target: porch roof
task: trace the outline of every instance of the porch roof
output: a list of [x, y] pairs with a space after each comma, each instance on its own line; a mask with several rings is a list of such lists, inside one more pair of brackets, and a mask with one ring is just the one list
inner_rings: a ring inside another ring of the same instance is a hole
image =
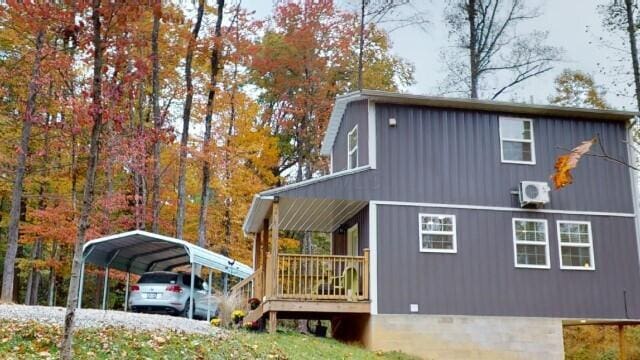
[[346, 177], [354, 176], [359, 173], [368, 172], [370, 169], [369, 165], [357, 168], [343, 171], [264, 191], [254, 196], [253, 202], [245, 219], [243, 229], [246, 234], [255, 233], [261, 230], [264, 219], [269, 217], [270, 208], [277, 197], [279, 204], [279, 230], [332, 232], [342, 224], [357, 213], [368, 204], [368, 199], [360, 198], [354, 198], [346, 199], [340, 195], [339, 190], [329, 195], [325, 189], [333, 185], [337, 187], [336, 181], [344, 181]]

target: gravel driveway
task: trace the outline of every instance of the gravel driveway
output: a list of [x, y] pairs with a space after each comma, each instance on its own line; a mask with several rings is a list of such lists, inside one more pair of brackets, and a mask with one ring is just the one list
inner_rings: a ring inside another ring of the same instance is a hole
[[[165, 315], [145, 314], [111, 310], [79, 309], [76, 313], [76, 326], [84, 328], [100, 328], [108, 326], [120, 326], [135, 330], [173, 330], [191, 333], [212, 334], [219, 334], [222, 330], [214, 327], [205, 321], [190, 320], [190, 319]], [[64, 321], [65, 308], [59, 307], [15, 305], [0, 304], [0, 319], [10, 319], [22, 321], [34, 320], [44, 323], [53, 324], [62, 326]]]

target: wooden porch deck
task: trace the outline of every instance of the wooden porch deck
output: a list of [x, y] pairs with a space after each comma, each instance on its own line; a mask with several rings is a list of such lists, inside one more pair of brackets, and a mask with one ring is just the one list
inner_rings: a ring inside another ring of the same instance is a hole
[[237, 284], [231, 291], [240, 295], [245, 303], [252, 297], [261, 301], [260, 305], [254, 310], [249, 311], [244, 322], [253, 322], [265, 317], [269, 317], [269, 331], [275, 331], [276, 318], [299, 319], [332, 319], [343, 314], [370, 314], [369, 287], [369, 253], [365, 250], [365, 256], [280, 254], [274, 263], [270, 254], [267, 254], [265, 272], [260, 268], [250, 277]]
[[[263, 219], [262, 229], [255, 234], [254, 251], [254, 273], [232, 288], [232, 293], [241, 296], [245, 304], [252, 297], [260, 301], [260, 305], [255, 309], [250, 311], [245, 318], [245, 322], [252, 322], [268, 316], [270, 332], [275, 332], [278, 317], [300, 319], [331, 319], [337, 315], [358, 315], [370, 313], [369, 288], [369, 251], [365, 248], [362, 256], [290, 254], [278, 254], [279, 224], [279, 200], [275, 196], [271, 209], [270, 217]], [[266, 251], [271, 245], [271, 252]]]

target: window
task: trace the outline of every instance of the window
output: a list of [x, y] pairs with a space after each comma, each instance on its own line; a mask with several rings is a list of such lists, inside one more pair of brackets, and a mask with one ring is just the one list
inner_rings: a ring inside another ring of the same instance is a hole
[[530, 164], [535, 164], [535, 152], [533, 126], [532, 120], [526, 119], [507, 117], [500, 117], [499, 122], [499, 126], [501, 153], [501, 161], [505, 163]]
[[514, 253], [516, 267], [531, 268], [550, 268], [547, 229], [547, 221], [535, 219], [517, 219], [513, 218], [513, 225]]
[[177, 278], [177, 274], [167, 273], [146, 273], [141, 276], [137, 284], [147, 284], [151, 283], [166, 284], [176, 284]]
[[437, 252], [454, 253], [457, 251], [456, 246], [455, 219], [454, 215], [419, 214], [420, 230], [420, 252]]
[[561, 269], [584, 270], [595, 270], [591, 226], [590, 222], [574, 221], [558, 221], [557, 226], [559, 243], [560, 265]]
[[348, 134], [348, 161], [347, 168], [349, 169], [354, 168], [358, 166], [358, 127], [356, 124]]

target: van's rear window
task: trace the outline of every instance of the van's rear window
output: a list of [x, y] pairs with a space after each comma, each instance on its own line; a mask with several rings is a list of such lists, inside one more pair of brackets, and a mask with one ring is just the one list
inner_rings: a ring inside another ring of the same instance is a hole
[[139, 284], [146, 283], [152, 283], [171, 284], [175, 284], [177, 281], [177, 274], [170, 274], [156, 273], [154, 274], [146, 274], [142, 275], [138, 282]]

